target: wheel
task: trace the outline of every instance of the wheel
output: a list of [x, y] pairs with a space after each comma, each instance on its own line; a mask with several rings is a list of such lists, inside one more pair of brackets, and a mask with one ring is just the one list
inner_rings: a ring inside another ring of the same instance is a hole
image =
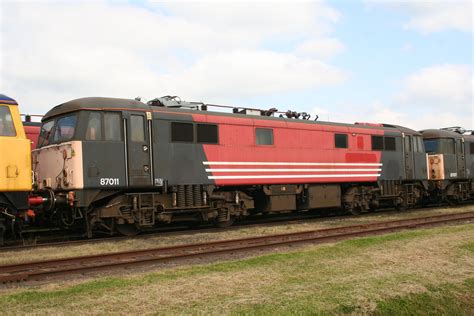
[[117, 232], [122, 235], [125, 236], [133, 236], [137, 235], [140, 231], [134, 224], [117, 224], [116, 227]]
[[446, 199], [448, 204], [450, 205], [448, 206], [454, 207], [458, 205], [459, 205], [459, 200], [455, 197], [447, 197], [447, 199]]
[[395, 205], [395, 209], [400, 212], [403, 212], [407, 210], [406, 204], [405, 206], [402, 202], [401, 204], [397, 204]]
[[232, 226], [235, 221], [235, 219], [234, 217], [230, 217], [228, 220], [222, 221], [216, 221], [215, 226], [221, 228], [226, 228]]
[[349, 209], [349, 212], [354, 215], [359, 215], [361, 214], [361, 210], [360, 207], [353, 207]]

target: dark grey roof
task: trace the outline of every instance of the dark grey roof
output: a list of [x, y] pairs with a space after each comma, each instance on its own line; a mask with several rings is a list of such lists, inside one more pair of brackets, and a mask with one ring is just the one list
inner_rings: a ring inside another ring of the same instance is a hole
[[427, 129], [429, 130], [425, 130], [419, 131], [422, 133], [423, 137], [428, 139], [431, 138], [450, 138], [459, 139], [463, 138], [466, 139], [470, 141], [474, 141], [474, 136], [470, 135], [464, 135], [451, 131], [445, 130], [431, 129]]
[[56, 106], [45, 114], [43, 121], [50, 119], [52, 117], [80, 110], [86, 110], [90, 109], [97, 110], [124, 109], [154, 111], [159, 111], [161, 110], [169, 112], [196, 114], [202, 114], [224, 116], [244, 118], [249, 118], [263, 120], [273, 120], [311, 124], [326, 125], [334, 125], [352, 128], [362, 128], [383, 130], [390, 131], [394, 133], [404, 133], [412, 135], [421, 135], [419, 132], [402, 126], [387, 124], [381, 126], [358, 124], [352, 124], [296, 119], [292, 119], [267, 116], [255, 116], [223, 112], [202, 111], [184, 108], [174, 108], [168, 107], [150, 106], [142, 102], [130, 99], [111, 98], [101, 97], [87, 97], [69, 101]]
[[80, 110], [89, 109], [103, 110], [112, 108], [123, 109], [129, 108], [130, 109], [141, 109], [150, 110], [150, 106], [149, 106], [139, 101], [129, 99], [111, 98], [101, 97], [86, 97], [72, 100], [61, 104], [54, 107], [45, 114], [42, 120], [47, 120], [48, 118], [63, 114]]

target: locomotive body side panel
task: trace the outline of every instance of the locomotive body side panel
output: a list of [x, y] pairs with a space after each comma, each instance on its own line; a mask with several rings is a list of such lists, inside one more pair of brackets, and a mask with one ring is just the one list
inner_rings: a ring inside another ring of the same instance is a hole
[[[206, 161], [206, 156], [202, 144], [196, 142], [195, 125], [191, 115], [174, 115], [170, 114], [154, 113], [153, 128], [153, 153], [155, 186], [161, 185], [166, 181], [167, 185], [198, 184], [214, 184], [214, 181], [207, 178], [202, 161]], [[193, 141], [173, 141], [171, 133], [171, 124], [176, 123], [192, 124], [193, 134]]]
[[[207, 160], [201, 163], [206, 167], [207, 177], [216, 181], [216, 185], [247, 185], [288, 183], [289, 184], [340, 182], [375, 182], [381, 175], [383, 168], [382, 153], [378, 151], [371, 151], [370, 135], [383, 135], [383, 129], [376, 129], [350, 128], [346, 126], [315, 124], [303, 124], [299, 122], [273, 121], [254, 118], [234, 118], [226, 116], [218, 116], [195, 114], [193, 119], [198, 122], [214, 123], [219, 125], [219, 145], [203, 145]], [[266, 145], [256, 145], [256, 139], [257, 129], [272, 129], [273, 143]], [[335, 148], [335, 134], [342, 134], [347, 135], [347, 148]]]
[[92, 142], [84, 141], [82, 145], [83, 151], [84, 187], [90, 189], [123, 189], [127, 187], [125, 153], [124, 142], [98, 142], [96, 141]]

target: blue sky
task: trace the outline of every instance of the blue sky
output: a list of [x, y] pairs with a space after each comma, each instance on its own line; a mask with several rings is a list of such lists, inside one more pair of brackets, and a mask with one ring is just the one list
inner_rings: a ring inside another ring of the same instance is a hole
[[0, 1], [0, 91], [18, 100], [24, 113], [43, 113], [53, 106], [74, 98], [89, 96], [103, 96], [133, 98], [139, 95], [146, 100], [163, 95], [178, 95], [184, 100], [278, 109], [304, 111], [319, 115], [322, 120], [349, 122], [360, 121], [394, 123], [417, 129], [455, 125], [474, 128], [473, 99], [473, 10], [471, 1], [281, 1], [277, 2], [219, 1], [204, 2], [100, 1]]

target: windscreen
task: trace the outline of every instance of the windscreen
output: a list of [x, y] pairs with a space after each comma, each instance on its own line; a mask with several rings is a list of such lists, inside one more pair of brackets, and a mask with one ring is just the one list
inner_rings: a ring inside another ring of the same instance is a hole
[[0, 136], [16, 136], [16, 132], [13, 121], [10, 111], [9, 107], [5, 106], [0, 106]]
[[71, 116], [62, 117], [57, 120], [53, 141], [56, 143], [58, 143], [70, 140], [74, 135], [76, 125], [76, 121], [77, 119], [75, 115], [71, 115]]
[[427, 153], [448, 154], [455, 154], [455, 152], [454, 139], [448, 139], [425, 139], [424, 141], [425, 149]]
[[41, 127], [40, 134], [38, 140], [38, 147], [43, 147], [49, 145], [50, 140], [51, 136], [52, 129], [54, 125], [54, 120], [49, 120], [51, 121], [44, 122]]

